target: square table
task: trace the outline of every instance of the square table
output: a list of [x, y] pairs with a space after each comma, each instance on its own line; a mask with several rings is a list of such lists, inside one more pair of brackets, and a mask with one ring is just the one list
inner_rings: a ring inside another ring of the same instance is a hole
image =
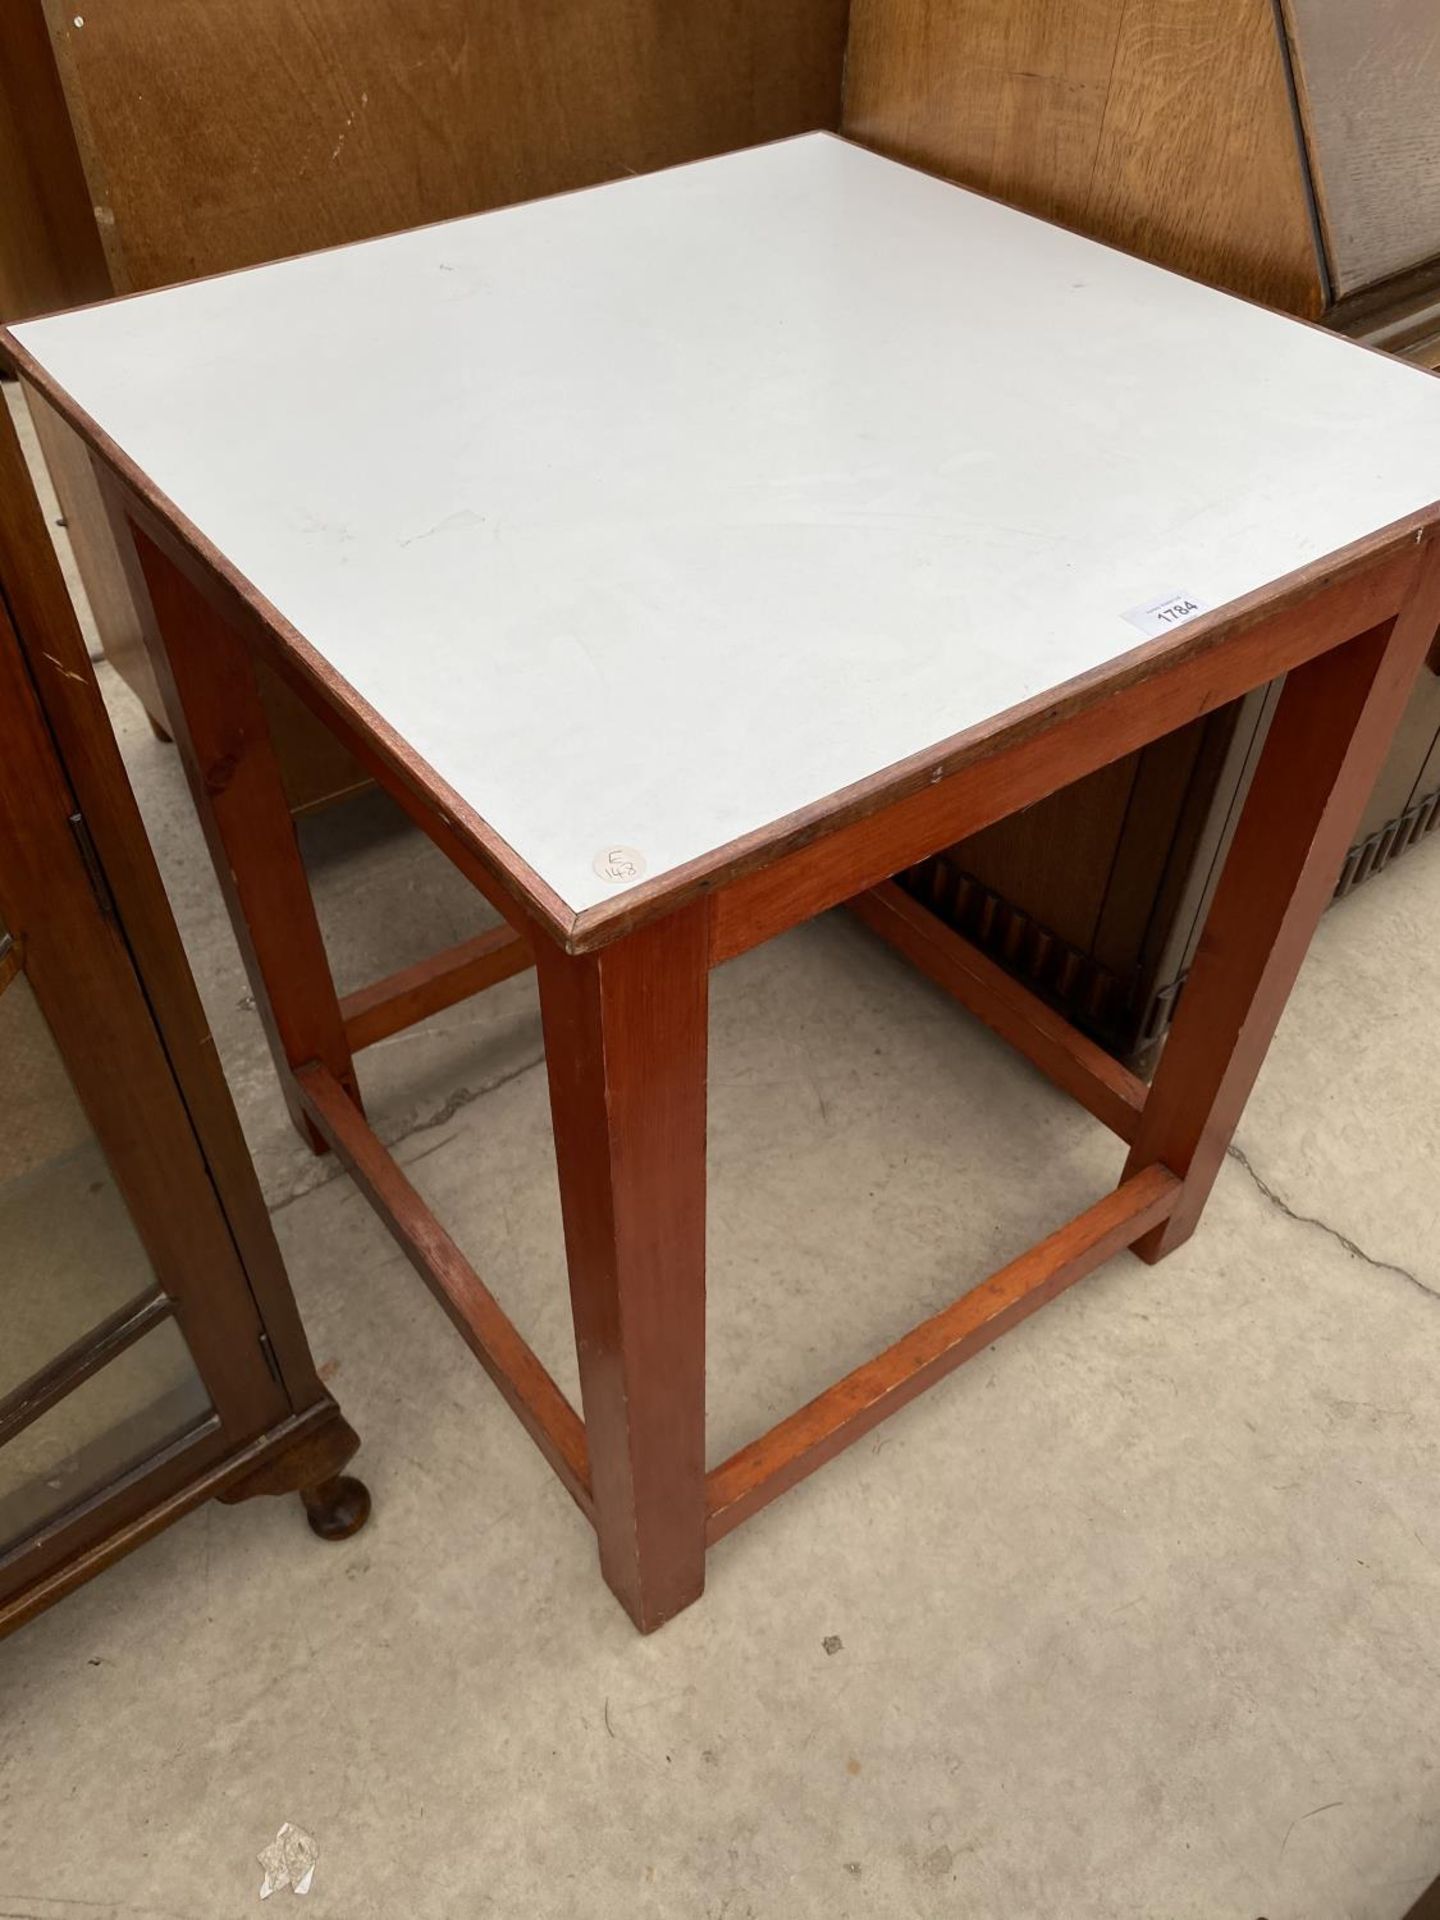
[[[1156, 1260], [1193, 1231], [1415, 674], [1440, 623], [1440, 385], [1424, 374], [820, 134], [25, 324], [0, 345], [89, 442], [116, 506], [175, 728], [296, 1123], [339, 1153], [597, 1530], [603, 1575], [645, 1631], [701, 1594], [707, 1545], [1119, 1248]], [[708, 1473], [703, 1425], [707, 974], [712, 967], [842, 901], [1017, 1046], [1129, 1143], [1115, 1191]], [[914, 904], [890, 878], [914, 862], [1280, 674], [1287, 677], [1169, 1042], [1150, 1090]], [[584, 1411], [579, 1417], [367, 1125], [352, 1061], [357, 1049], [533, 962], [537, 966]], [[256, 691], [251, 650], [275, 667], [500, 912], [506, 927], [337, 1000]]]

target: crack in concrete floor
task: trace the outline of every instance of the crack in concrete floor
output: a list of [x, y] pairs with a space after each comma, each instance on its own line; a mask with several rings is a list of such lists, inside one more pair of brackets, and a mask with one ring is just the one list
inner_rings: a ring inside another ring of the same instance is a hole
[[1440, 1291], [1426, 1283], [1410, 1270], [1398, 1264], [1373, 1256], [1347, 1235], [1318, 1217], [1302, 1213], [1291, 1207], [1259, 1174], [1242, 1148], [1232, 1142], [1227, 1151], [1227, 1156], [1243, 1168], [1261, 1195], [1287, 1218], [1296, 1223], [1317, 1229], [1339, 1244], [1347, 1252], [1375, 1270], [1398, 1276], [1431, 1299], [1440, 1298]]
[[[1321, 1218], [1297, 1211], [1261, 1176], [1243, 1149], [1232, 1141], [1226, 1156], [1241, 1167], [1264, 1199], [1292, 1222], [1318, 1230], [1372, 1269], [1394, 1275], [1431, 1299], [1440, 1298], [1440, 1292], [1406, 1267], [1374, 1256], [1343, 1232]], [[482, 1097], [533, 1071], [544, 1063], [543, 1050], [534, 1057], [472, 1089], [462, 1084], [430, 1113], [415, 1119], [386, 1144], [393, 1154], [411, 1138], [446, 1126], [456, 1115]], [[276, 1214], [342, 1176], [346, 1170], [331, 1155], [317, 1172], [319, 1176], [272, 1203], [270, 1211]]]
[[[457, 1114], [477, 1100], [528, 1074], [545, 1062], [543, 1052], [473, 1088], [461, 1085], [429, 1114], [425, 1114], [406, 1125], [394, 1138], [384, 1142], [390, 1152], [398, 1158], [398, 1150], [407, 1140], [447, 1125]], [[346, 1174], [344, 1166], [332, 1154], [317, 1163], [315, 1178], [303, 1179], [288, 1193], [268, 1204], [273, 1216]], [[413, 1161], [401, 1163], [402, 1167], [413, 1165], [427, 1154], [421, 1154]], [[431, 1146], [426, 1153], [438, 1150]]]

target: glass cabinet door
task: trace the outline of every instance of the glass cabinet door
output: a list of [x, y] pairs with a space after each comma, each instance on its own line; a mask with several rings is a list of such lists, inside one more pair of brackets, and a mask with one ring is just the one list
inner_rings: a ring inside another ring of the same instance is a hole
[[212, 1404], [22, 967], [20, 951], [0, 920], [0, 1086], [5, 1090], [0, 1140], [0, 1553], [211, 1417]]
[[285, 1419], [290, 1410], [248, 1281], [106, 883], [55, 750], [4, 603], [0, 599], [0, 1598], [101, 1542], [216, 1461]]

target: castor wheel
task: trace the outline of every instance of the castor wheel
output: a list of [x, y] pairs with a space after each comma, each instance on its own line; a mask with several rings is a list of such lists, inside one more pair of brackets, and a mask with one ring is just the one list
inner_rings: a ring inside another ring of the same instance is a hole
[[363, 1527], [371, 1512], [371, 1496], [363, 1481], [347, 1475], [339, 1475], [311, 1488], [302, 1489], [301, 1493], [311, 1530], [322, 1539], [337, 1541], [349, 1538]]

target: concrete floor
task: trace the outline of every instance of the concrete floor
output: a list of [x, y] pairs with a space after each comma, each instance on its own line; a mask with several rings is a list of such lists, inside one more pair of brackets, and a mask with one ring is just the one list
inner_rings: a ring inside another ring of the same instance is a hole
[[[1440, 843], [1419, 850], [1329, 914], [1197, 1240], [1153, 1272], [1124, 1255], [719, 1546], [702, 1603], [642, 1641], [599, 1581], [589, 1530], [349, 1183], [290, 1134], [176, 762], [120, 691], [113, 705], [317, 1352], [363, 1444], [375, 1518], [346, 1546], [314, 1541], [294, 1500], [204, 1509], [0, 1647], [0, 1916], [52, 1920], [148, 1915], [218, 1920], [255, 1911], [259, 1850], [288, 1819], [316, 1837], [315, 1916], [687, 1916], [700, 1920], [907, 1915], [1035, 1920], [1395, 1920], [1440, 1869], [1440, 1247]], [[717, 1458], [1100, 1193], [1118, 1172], [1118, 1145], [856, 927], [833, 916], [727, 968], [714, 980], [710, 1447]], [[534, 986], [522, 978], [365, 1056], [373, 1117], [569, 1391], [574, 1383]], [[315, 822], [306, 838], [342, 987], [465, 935], [484, 912], [429, 849], [370, 802]]]

